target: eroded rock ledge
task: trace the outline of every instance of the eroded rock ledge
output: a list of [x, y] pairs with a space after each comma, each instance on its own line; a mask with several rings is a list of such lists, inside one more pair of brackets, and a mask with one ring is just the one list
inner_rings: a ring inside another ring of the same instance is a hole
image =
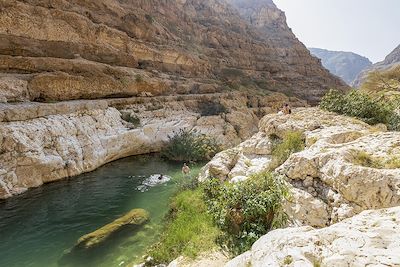
[[246, 179], [251, 174], [269, 168], [271, 160], [272, 136], [282, 137], [289, 131], [298, 131], [303, 133], [307, 146], [304, 151], [294, 154], [281, 166], [276, 169], [278, 173], [284, 176], [290, 185], [292, 194], [292, 200], [286, 204], [286, 210], [293, 219], [293, 223], [297, 225], [310, 225], [316, 227], [324, 227], [353, 216], [364, 210], [387, 208], [400, 205], [400, 168], [374, 168], [359, 165], [356, 161], [357, 153], [364, 153], [372, 157], [392, 159], [400, 159], [400, 132], [386, 132], [378, 127], [372, 127], [358, 120], [322, 111], [316, 108], [297, 109], [294, 114], [289, 116], [273, 115], [267, 115], [260, 121], [258, 133], [235, 148], [219, 153], [203, 170], [199, 179], [203, 180], [213, 177], [217, 177], [221, 179], [235, 181]]
[[400, 266], [400, 244], [398, 237], [400, 234], [400, 207], [390, 209], [367, 211], [362, 212], [361, 214], [326, 228], [320, 229], [314, 229], [308, 226], [275, 230], [260, 239], [255, 243], [250, 251], [243, 254], [232, 260], [225, 265], [227, 267], [242, 267], [251, 266], [255, 267], [272, 266], [324, 266], [328, 267], [332, 266]]
[[[226, 94], [213, 94], [182, 96], [124, 98], [120, 99], [90, 100], [52, 103], [30, 103], [0, 104], [0, 198], [6, 198], [23, 192], [32, 187], [36, 187], [49, 182], [91, 171], [106, 163], [123, 157], [154, 152], [159, 152], [169, 137], [180, 130], [194, 130], [211, 135], [226, 147], [232, 147], [256, 132], [260, 114], [272, 113], [282, 103], [292, 100], [280, 94], [276, 93], [257, 99], [241, 93], [228, 93]], [[213, 105], [222, 105], [224, 110], [212, 111]], [[293, 99], [293, 105], [304, 105], [304, 102]]]
[[264, 236], [253, 245], [251, 250], [228, 262], [225, 266], [229, 267], [264, 266], [400, 266], [400, 244], [397, 237], [400, 233], [400, 167], [396, 164], [370, 165], [360, 162], [360, 157], [388, 162], [396, 162], [400, 157], [400, 132], [387, 132], [384, 126], [371, 126], [352, 118], [341, 116], [314, 108], [296, 109], [293, 115], [267, 115], [259, 122], [259, 132], [236, 147], [219, 153], [202, 170], [200, 181], [213, 177], [234, 182], [246, 179], [251, 174], [270, 168], [273, 138], [281, 138], [289, 131], [298, 131], [303, 134], [306, 144], [305, 150], [291, 155], [287, 161], [275, 170], [286, 178], [293, 198], [285, 204], [285, 208], [292, 220], [292, 228], [281, 229], [273, 231]]

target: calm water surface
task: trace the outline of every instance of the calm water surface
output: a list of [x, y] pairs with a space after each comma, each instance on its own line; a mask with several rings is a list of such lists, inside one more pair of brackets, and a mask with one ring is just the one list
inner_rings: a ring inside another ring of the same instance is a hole
[[[181, 166], [173, 163], [163, 161], [158, 156], [141, 156], [123, 159], [106, 165], [93, 172], [33, 189], [22, 195], [5, 201], [0, 202], [0, 266], [14, 267], [79, 266], [127, 266], [132, 263], [139, 262], [147, 247], [156, 241], [162, 228], [162, 221], [168, 209], [168, 200], [174, 193], [177, 187], [183, 180], [180, 170]], [[144, 208], [151, 214], [151, 220], [147, 225], [132, 232], [123, 231], [114, 235], [106, 241], [104, 245], [80, 255], [73, 255], [60, 261], [65, 251], [69, 250], [80, 237], [95, 230], [112, 221], [134, 208]], [[161, 173], [172, 177], [171, 182], [153, 187], [144, 193], [135, 189], [150, 175]], [[193, 169], [193, 174], [197, 173], [199, 169], [197, 165]]]

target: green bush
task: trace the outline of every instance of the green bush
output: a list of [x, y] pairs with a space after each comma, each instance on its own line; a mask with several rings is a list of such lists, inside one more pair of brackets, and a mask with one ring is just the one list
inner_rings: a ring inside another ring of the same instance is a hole
[[272, 158], [271, 169], [274, 169], [282, 164], [289, 158], [291, 154], [304, 150], [305, 146], [305, 141], [303, 137], [301, 132], [287, 132], [284, 136], [283, 140], [277, 139], [274, 136], [273, 141]]
[[143, 82], [143, 78], [140, 74], [136, 74], [135, 76], [135, 80], [138, 84], [139, 83]]
[[152, 22], [153, 24], [155, 20], [154, 17], [148, 14], [146, 14], [145, 17], [148, 22], [152, 24]]
[[363, 151], [353, 151], [353, 157], [352, 162], [357, 165], [360, 165], [366, 167], [381, 169], [395, 169], [400, 168], [400, 158], [393, 156], [382, 158], [384, 157], [375, 157]]
[[217, 247], [216, 240], [220, 233], [219, 229], [214, 225], [211, 215], [207, 213], [207, 209], [204, 200], [201, 187], [196, 189], [183, 191], [173, 198], [170, 208], [170, 212], [167, 221], [165, 230], [161, 237], [159, 242], [150, 249], [149, 254], [155, 261], [150, 264], [168, 263], [182, 255], [193, 259], [203, 252], [211, 251]]
[[372, 125], [380, 123], [386, 124], [390, 130], [400, 130], [400, 117], [396, 110], [398, 108], [398, 104], [394, 101], [390, 101], [382, 97], [376, 96], [373, 98], [363, 92], [355, 90], [352, 91], [347, 94], [343, 94], [335, 90], [330, 90], [323, 98], [320, 104], [321, 109], [358, 118], [363, 121]]
[[169, 137], [169, 141], [166, 147], [162, 151], [162, 155], [166, 158], [170, 160], [183, 162], [186, 161], [197, 161], [210, 160], [214, 155], [220, 151], [220, 147], [214, 139], [203, 134], [200, 134], [194, 131], [185, 131], [181, 130], [179, 133]]
[[289, 195], [287, 187], [282, 179], [278, 176], [267, 172], [263, 172], [252, 176], [246, 181], [233, 184], [229, 183], [222, 183], [216, 179], [206, 182], [204, 186], [204, 192], [209, 212], [213, 217], [216, 223], [225, 233], [220, 240], [235, 256], [248, 250], [254, 242], [271, 230], [285, 225], [288, 219], [282, 208], [282, 203]]
[[198, 105], [199, 112], [201, 115], [202, 116], [212, 116], [219, 115], [225, 113], [227, 113], [227, 111], [226, 107], [221, 104], [221, 103], [213, 101], [201, 101], [203, 102], [199, 102]]
[[121, 117], [123, 120], [132, 124], [134, 128], [139, 127], [141, 124], [140, 118], [135, 115], [134, 113], [128, 112], [121, 112]]

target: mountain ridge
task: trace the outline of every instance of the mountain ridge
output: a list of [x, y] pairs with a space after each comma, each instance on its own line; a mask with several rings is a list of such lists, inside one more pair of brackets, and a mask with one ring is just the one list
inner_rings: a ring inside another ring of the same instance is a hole
[[343, 80], [350, 85], [358, 75], [362, 71], [372, 65], [372, 62], [368, 58], [355, 53], [354, 52], [336, 51], [318, 48], [309, 48], [309, 49], [313, 55], [321, 59], [323, 66], [329, 70], [333, 74], [339, 77]]

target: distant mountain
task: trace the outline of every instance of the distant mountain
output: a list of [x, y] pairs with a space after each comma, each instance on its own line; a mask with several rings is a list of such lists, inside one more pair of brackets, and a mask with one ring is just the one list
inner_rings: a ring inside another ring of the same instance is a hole
[[329, 70], [333, 74], [341, 78], [347, 83], [351, 84], [358, 75], [365, 69], [372, 66], [372, 62], [367, 58], [351, 52], [331, 51], [323, 49], [315, 48], [309, 48], [310, 52], [315, 56], [321, 59], [323, 66]]
[[360, 87], [365, 80], [368, 74], [372, 71], [382, 71], [387, 70], [395, 66], [400, 65], [400, 45], [399, 45], [388, 55], [386, 56], [385, 60], [382, 61], [372, 65], [361, 72], [351, 85], [355, 87]]

